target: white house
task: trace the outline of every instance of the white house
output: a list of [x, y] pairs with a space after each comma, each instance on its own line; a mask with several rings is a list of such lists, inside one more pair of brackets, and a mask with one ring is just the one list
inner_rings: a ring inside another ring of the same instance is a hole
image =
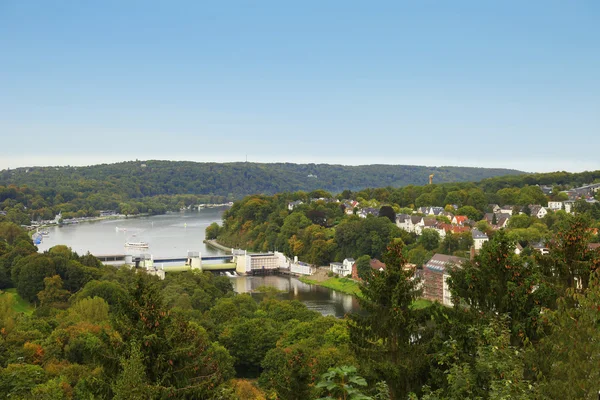
[[510, 205], [505, 205], [504, 207], [503, 205], [499, 211], [501, 213], [506, 214], [510, 216], [513, 214], [513, 210], [514, 206]]
[[352, 267], [355, 262], [356, 261], [352, 258], [346, 258], [342, 263], [336, 262], [334, 262], [330, 263], [330, 269], [333, 273], [343, 277], [350, 275], [351, 275], [352, 271]]
[[484, 233], [475, 228], [470, 232], [472, 232], [472, 236], [474, 241], [474, 246], [475, 250], [479, 250], [482, 248], [483, 244], [489, 240], [487, 235]]
[[548, 204], [548, 208], [554, 211], [557, 211], [562, 209], [563, 203], [562, 201], [549, 201]]
[[396, 225], [400, 228], [409, 232], [415, 232], [420, 235], [421, 229], [425, 226], [424, 218], [420, 216], [410, 216], [406, 214], [397, 214], [396, 219]]
[[573, 211], [573, 207], [575, 203], [575, 201], [565, 201], [563, 202], [565, 210], [567, 213], [571, 213]]
[[544, 217], [548, 212], [545, 208], [539, 205], [530, 205], [531, 216], [532, 216], [536, 217], [540, 219]]

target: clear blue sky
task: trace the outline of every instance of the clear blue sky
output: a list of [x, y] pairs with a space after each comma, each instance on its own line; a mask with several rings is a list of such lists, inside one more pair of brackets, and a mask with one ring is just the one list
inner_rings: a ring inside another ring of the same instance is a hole
[[209, 161], [257, 161], [324, 162], [356, 165], [370, 163], [507, 167], [533, 171], [600, 169], [600, 1], [330, 1], [134, 1], [0, 0], [0, 168], [33, 165], [78, 165], [146, 158]]

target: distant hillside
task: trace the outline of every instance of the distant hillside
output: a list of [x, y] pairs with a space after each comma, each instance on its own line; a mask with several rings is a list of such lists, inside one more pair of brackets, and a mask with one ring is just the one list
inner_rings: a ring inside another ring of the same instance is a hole
[[269, 194], [302, 190], [307, 191], [322, 189], [332, 192], [339, 192], [345, 189], [358, 190], [369, 187], [395, 187], [427, 184], [431, 173], [434, 183], [478, 181], [489, 177], [524, 174], [518, 170], [462, 167], [433, 167], [402, 165], [377, 165], [349, 166], [322, 164], [260, 163], [209, 163], [162, 161], [137, 161], [81, 167], [34, 167], [0, 171], [0, 185], [26, 185], [34, 189], [91, 193], [124, 192], [131, 198], [168, 194], [207, 194], [232, 198], [240, 198], [246, 195], [260, 193]]

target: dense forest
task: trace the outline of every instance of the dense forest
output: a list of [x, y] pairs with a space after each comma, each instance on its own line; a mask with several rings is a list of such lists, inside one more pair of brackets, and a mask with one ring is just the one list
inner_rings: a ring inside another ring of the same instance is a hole
[[489, 177], [523, 173], [517, 170], [458, 167], [432, 167], [401, 165], [379, 165], [349, 166], [322, 164], [260, 163], [204, 163], [149, 160], [145, 161], [98, 165], [86, 167], [34, 167], [0, 171], [0, 186], [16, 185], [56, 194], [63, 192], [74, 193], [123, 194], [132, 199], [161, 195], [189, 194], [219, 196], [234, 200], [252, 194], [274, 194], [279, 192], [322, 189], [337, 192], [345, 189], [358, 190], [368, 187], [401, 186], [427, 183], [430, 174], [434, 174], [435, 182], [449, 182], [478, 181]]
[[514, 244], [503, 231], [496, 234], [475, 258], [452, 272], [450, 281], [455, 307], [444, 307], [437, 303], [423, 309], [411, 306], [420, 295], [419, 283], [406, 268], [402, 240], [390, 240], [382, 256], [387, 269], [365, 273], [359, 300], [363, 312], [340, 319], [322, 316], [297, 302], [277, 300], [276, 293], [267, 290], [261, 298], [234, 294], [229, 279], [200, 272], [169, 273], [164, 281], [135, 269], [103, 266], [91, 255], [79, 255], [60, 245], [40, 255], [25, 232], [12, 223], [0, 223], [0, 271], [2, 275], [0, 299], [0, 397], [9, 399], [279, 399], [286, 400], [323, 399], [519, 399], [596, 399], [599, 388], [600, 322], [600, 251], [589, 249], [590, 222], [585, 215], [567, 216], [553, 236], [549, 255], [538, 255], [526, 261], [514, 253]]
[[[0, 171], [0, 218], [22, 225], [29, 225], [31, 221], [50, 220], [61, 212], [64, 219], [98, 216], [101, 210], [112, 210], [124, 215], [149, 214], [160, 214], [200, 204], [220, 204], [252, 194], [271, 194], [283, 192], [328, 190], [334, 192], [353, 191], [385, 186], [385, 189], [368, 189], [374, 194], [384, 191], [391, 193], [403, 193], [404, 199], [390, 198], [392, 202], [399, 204], [441, 204], [446, 200], [455, 203], [464, 202], [462, 193], [458, 198], [445, 197], [448, 192], [478, 188], [487, 194], [498, 193], [488, 198], [494, 204], [510, 198], [516, 188], [541, 184], [564, 188], [592, 182], [600, 178], [600, 171], [570, 174], [563, 172], [536, 174], [495, 176], [501, 174], [518, 174], [514, 170], [449, 167], [434, 168], [407, 166], [373, 165], [353, 167], [321, 164], [317, 165], [236, 163], [227, 164], [157, 161], [145, 161], [83, 167], [34, 167]], [[430, 173], [434, 174], [434, 185], [412, 186], [413, 182], [426, 183]], [[456, 182], [470, 180], [479, 182], [460, 184]], [[404, 192], [393, 191], [399, 187], [407, 188]]]

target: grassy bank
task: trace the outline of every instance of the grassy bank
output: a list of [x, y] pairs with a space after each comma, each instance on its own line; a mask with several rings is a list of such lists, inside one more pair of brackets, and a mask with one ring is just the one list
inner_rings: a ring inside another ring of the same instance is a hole
[[21, 312], [27, 314], [31, 314], [34, 308], [25, 300], [20, 297], [17, 292], [15, 288], [11, 288], [3, 291], [0, 295], [7, 296], [11, 297], [14, 301], [13, 305], [13, 309], [17, 312]]
[[[361, 297], [362, 295], [359, 284], [358, 282], [347, 278], [332, 277], [324, 281], [320, 281], [312, 280], [306, 277], [299, 277], [298, 279], [304, 283], [322, 286], [344, 293]], [[421, 309], [430, 306], [433, 302], [423, 299], [418, 299], [411, 305], [415, 309]]]
[[358, 282], [347, 278], [332, 277], [324, 281], [320, 281], [312, 280], [306, 277], [299, 277], [298, 279], [303, 282], [309, 284], [317, 285], [329, 288], [343, 293], [360, 296], [361, 294]]

